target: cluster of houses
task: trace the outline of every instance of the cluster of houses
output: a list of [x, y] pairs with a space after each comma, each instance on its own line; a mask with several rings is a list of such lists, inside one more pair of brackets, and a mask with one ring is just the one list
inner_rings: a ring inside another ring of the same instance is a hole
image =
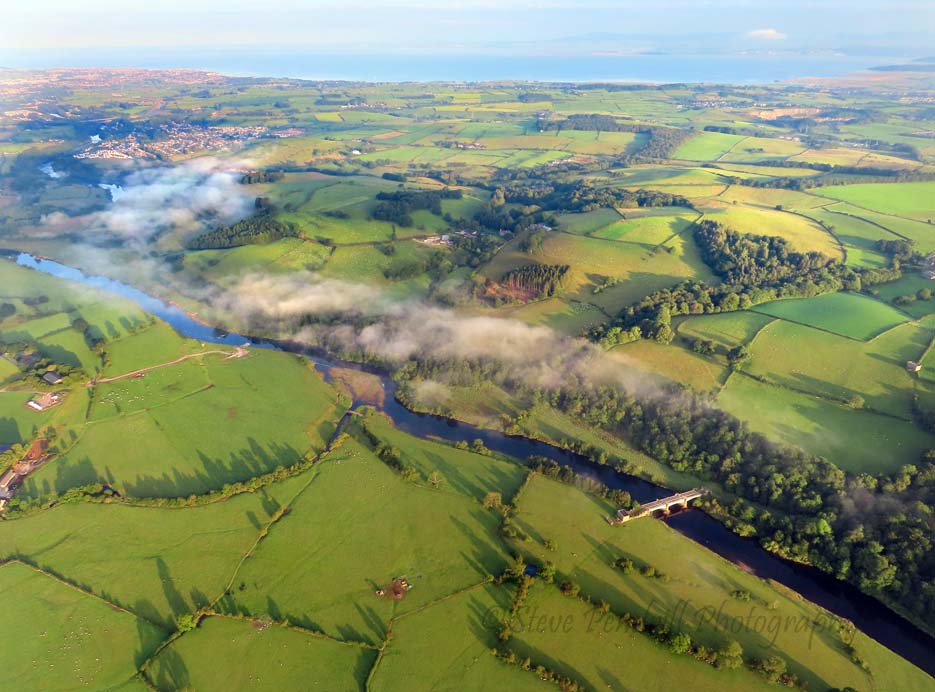
[[[62, 394], [55, 392], [46, 392], [38, 394], [26, 402], [26, 407], [37, 412], [42, 412], [58, 404], [62, 401]], [[47, 384], [51, 386], [55, 386], [61, 383], [63, 379], [56, 371], [50, 371], [43, 374], [41, 379]]]
[[0, 475], [0, 511], [4, 510], [9, 500], [24, 478], [35, 470], [48, 459], [47, 451], [49, 444], [48, 440], [41, 439], [33, 442], [23, 458], [14, 464]]
[[925, 265], [922, 271], [922, 276], [929, 280], [935, 280], [935, 252], [926, 257]]

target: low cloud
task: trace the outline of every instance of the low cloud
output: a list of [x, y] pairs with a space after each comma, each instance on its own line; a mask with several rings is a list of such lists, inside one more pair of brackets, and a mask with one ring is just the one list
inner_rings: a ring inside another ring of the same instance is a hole
[[188, 235], [242, 219], [251, 212], [253, 198], [239, 182], [239, 174], [233, 171], [245, 165], [206, 157], [177, 165], [142, 168], [128, 175], [120, 185], [100, 185], [111, 194], [111, 205], [104, 210], [76, 217], [51, 215], [43, 220], [41, 230], [55, 232], [80, 232], [91, 240], [96, 236], [116, 238], [132, 244], [144, 244], [166, 231], [175, 231]]
[[788, 35], [773, 28], [764, 28], [750, 31], [745, 35], [749, 38], [758, 40], [777, 41], [788, 39]]

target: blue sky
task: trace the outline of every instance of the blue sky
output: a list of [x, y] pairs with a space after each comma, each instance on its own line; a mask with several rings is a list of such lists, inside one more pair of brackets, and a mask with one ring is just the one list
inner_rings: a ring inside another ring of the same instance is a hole
[[191, 48], [250, 46], [286, 46], [325, 51], [424, 52], [446, 51], [547, 53], [578, 52], [593, 50], [676, 50], [697, 44], [720, 50], [795, 50], [864, 49], [880, 45], [912, 56], [935, 52], [935, 0], [585, 0], [146, 0], [11, 0], [0, 9], [0, 42], [4, 52], [55, 49], [150, 47]]

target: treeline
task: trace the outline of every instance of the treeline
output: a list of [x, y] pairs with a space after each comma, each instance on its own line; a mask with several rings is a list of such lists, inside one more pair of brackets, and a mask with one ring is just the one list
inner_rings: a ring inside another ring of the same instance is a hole
[[614, 322], [593, 328], [589, 333], [590, 338], [608, 347], [632, 340], [635, 334], [669, 344], [674, 337], [671, 321], [673, 316], [691, 314], [707, 314], [740, 310], [779, 298], [808, 297], [841, 290], [858, 291], [869, 286], [898, 278], [901, 274], [898, 266], [888, 269], [856, 269], [816, 252], [803, 253], [792, 250], [788, 241], [779, 237], [743, 234], [731, 230], [714, 221], [706, 220], [695, 224], [693, 234], [703, 259], [724, 282], [714, 287], [697, 281], [689, 280], [673, 288], [656, 291], [623, 310]]
[[503, 188], [505, 202], [527, 205], [536, 205], [546, 210], [556, 212], [584, 212], [606, 207], [648, 207], [679, 206], [692, 208], [692, 202], [683, 196], [654, 190], [629, 190], [621, 188], [597, 188], [579, 182], [565, 183], [544, 183], [536, 181], [510, 184]]
[[836, 167], [833, 172], [815, 176], [784, 176], [768, 178], [745, 178], [721, 174], [727, 184], [761, 188], [785, 189], [798, 191], [822, 187], [860, 183], [885, 183], [926, 182], [935, 180], [935, 173], [906, 171], [898, 169], [846, 167]]
[[273, 170], [262, 170], [248, 173], [241, 177], [240, 183], [245, 185], [277, 182], [283, 179], [284, 175], [283, 171]]
[[282, 238], [299, 236], [295, 225], [277, 220], [271, 208], [265, 208], [255, 214], [231, 225], [219, 228], [192, 239], [186, 244], [189, 250], [223, 249], [247, 245], [271, 242]]
[[545, 295], [551, 297], [562, 287], [564, 278], [570, 268], [568, 264], [559, 265], [537, 264], [530, 264], [509, 271], [501, 278], [500, 284], [509, 289], [531, 292], [539, 296]]
[[607, 132], [629, 132], [646, 136], [646, 140], [636, 152], [619, 157], [618, 162], [624, 164], [643, 159], [665, 159], [670, 158], [675, 149], [694, 135], [691, 131], [678, 128], [642, 124], [630, 122], [621, 122], [612, 116], [600, 114], [573, 114], [561, 120], [553, 120], [539, 117], [537, 124], [540, 131], [555, 130], [577, 130]]
[[441, 203], [443, 199], [460, 199], [463, 195], [461, 190], [446, 188], [440, 191], [428, 190], [402, 190], [377, 193], [376, 198], [380, 202], [371, 213], [372, 219], [390, 222], [403, 227], [408, 227], [413, 225], [411, 213], [417, 210], [427, 210], [440, 217], [443, 213]]

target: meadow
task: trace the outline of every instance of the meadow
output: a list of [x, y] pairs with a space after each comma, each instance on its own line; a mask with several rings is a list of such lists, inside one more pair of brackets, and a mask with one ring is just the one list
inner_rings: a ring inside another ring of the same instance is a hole
[[865, 341], [881, 334], [909, 320], [908, 316], [891, 306], [863, 295], [848, 293], [837, 293], [824, 295], [809, 299], [795, 299], [774, 301], [755, 306], [754, 311], [763, 314], [812, 327], [853, 339]]
[[277, 692], [284, 689], [306, 689], [319, 688], [341, 692], [361, 692], [366, 689], [366, 676], [377, 655], [376, 651], [341, 643], [276, 625], [257, 625], [248, 621], [209, 616], [191, 634], [178, 640], [160, 652], [147, 666], [144, 672], [146, 678], [159, 692], [173, 692], [180, 689], [207, 690], [230, 690], [247, 688], [267, 692]]
[[[289, 513], [251, 555], [236, 576], [231, 596], [222, 603], [223, 608], [256, 616], [267, 615], [339, 638], [378, 644], [385, 637], [390, 618], [421, 608], [444, 596], [472, 586], [503, 569], [509, 556], [496, 536], [498, 519], [476, 500], [405, 481], [359, 442], [349, 440], [323, 464], [307, 489], [291, 504]], [[413, 589], [400, 602], [374, 593], [399, 576], [410, 580]]]
[[823, 457], [845, 471], [856, 473], [894, 472], [907, 463], [912, 463], [933, 444], [932, 435], [911, 422], [862, 410], [856, 410], [816, 395], [769, 385], [742, 375], [734, 375], [716, 397], [718, 406], [749, 424], [750, 428], [779, 443], [796, 446]]
[[209, 356], [154, 371], [142, 379], [132, 378], [96, 387], [91, 409], [91, 417], [55, 462], [32, 475], [23, 490], [26, 497], [45, 497], [74, 487], [103, 481], [134, 497], [184, 496], [208, 492], [231, 482], [244, 481], [323, 450], [344, 410], [336, 394], [308, 364], [291, 355], [256, 349], [246, 359]]

